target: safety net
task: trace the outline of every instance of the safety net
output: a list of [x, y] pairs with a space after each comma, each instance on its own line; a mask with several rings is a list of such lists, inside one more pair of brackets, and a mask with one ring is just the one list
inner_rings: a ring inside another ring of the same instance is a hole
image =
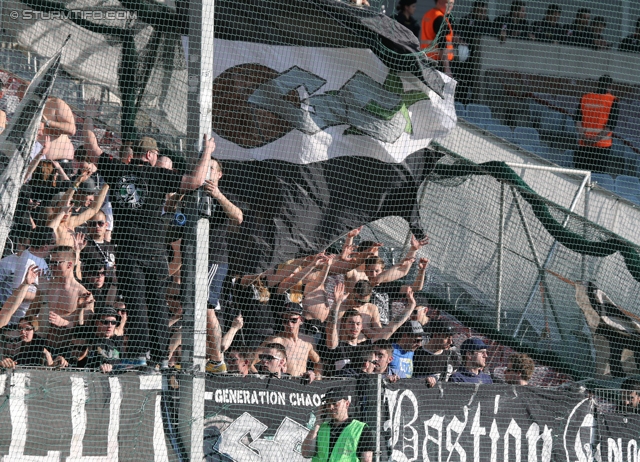
[[0, 374], [0, 455], [6, 461], [187, 460], [227, 461], [458, 460], [622, 460], [637, 461], [640, 348], [640, 193], [637, 78], [640, 67], [640, 5], [630, 0], [569, 2], [435, 0], [179, 0], [18, 0], [0, 3]]

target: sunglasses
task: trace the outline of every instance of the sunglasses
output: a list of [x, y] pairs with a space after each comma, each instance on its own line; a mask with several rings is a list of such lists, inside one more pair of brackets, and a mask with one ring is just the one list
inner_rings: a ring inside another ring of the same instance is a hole
[[59, 266], [63, 264], [63, 263], [67, 263], [71, 261], [61, 260], [63, 261], [57, 261], [53, 260], [55, 261], [50, 261], [49, 264], [51, 266]]
[[93, 227], [97, 226], [98, 227], [102, 227], [107, 223], [104, 221], [87, 221], [87, 226]]
[[279, 360], [280, 359], [272, 355], [266, 354], [262, 354], [260, 355], [259, 356], [259, 360], [263, 362], [267, 362], [275, 360]]
[[20, 328], [19, 331], [25, 331], [27, 332], [32, 331], [35, 329], [32, 327], [23, 327], [25, 328]]
[[115, 320], [99, 320], [98, 322], [104, 325], [108, 325], [115, 326], [117, 325], [117, 321]]

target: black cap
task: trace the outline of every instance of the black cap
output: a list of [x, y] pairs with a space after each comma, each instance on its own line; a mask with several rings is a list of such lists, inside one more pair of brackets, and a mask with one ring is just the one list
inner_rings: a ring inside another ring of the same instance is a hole
[[93, 319], [100, 319], [106, 317], [115, 317], [119, 327], [121, 321], [121, 317], [113, 307], [109, 306], [100, 306], [102, 307], [97, 307], [94, 311]]
[[424, 336], [425, 334], [422, 326], [419, 322], [415, 321], [407, 321], [400, 327], [399, 331], [400, 335], [416, 336], [420, 335]]
[[288, 302], [284, 305], [283, 314], [293, 314], [300, 315], [300, 317], [303, 313], [303, 308], [301, 304], [292, 302]]
[[453, 335], [453, 328], [449, 324], [442, 320], [434, 320], [429, 322], [427, 326], [430, 335]]
[[329, 401], [339, 401], [344, 399], [349, 400], [351, 398], [347, 390], [343, 387], [336, 387], [328, 390], [322, 398], [322, 402], [323, 404]]
[[479, 338], [472, 337], [465, 340], [461, 346], [460, 351], [463, 356], [468, 352], [471, 352], [486, 349], [489, 347]]

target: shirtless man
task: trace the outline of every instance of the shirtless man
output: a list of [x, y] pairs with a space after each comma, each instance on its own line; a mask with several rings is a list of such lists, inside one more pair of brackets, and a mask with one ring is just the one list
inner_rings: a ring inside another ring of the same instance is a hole
[[69, 137], [75, 135], [76, 129], [75, 118], [69, 106], [61, 99], [54, 97], [50, 97], [46, 102], [42, 118], [44, 125], [44, 129], [41, 142], [44, 140], [44, 136], [50, 136], [51, 142], [51, 149], [46, 159], [53, 160], [67, 160], [71, 161], [74, 157], [74, 148]]
[[108, 184], [104, 184], [96, 200], [91, 203], [91, 205], [77, 215], [71, 215], [70, 203], [74, 195], [82, 181], [87, 178], [90, 173], [87, 169], [75, 182], [72, 188], [59, 196], [52, 199], [53, 207], [48, 207], [47, 210], [49, 221], [47, 225], [54, 229], [56, 234], [56, 242], [58, 246], [74, 246], [75, 228], [82, 225], [95, 216], [102, 206], [106, 197], [109, 188]]
[[416, 302], [413, 296], [413, 290], [409, 287], [406, 293], [407, 302], [406, 307], [399, 317], [385, 326], [381, 325], [377, 307], [367, 301], [371, 293], [371, 287], [367, 281], [359, 281], [356, 285], [356, 298], [351, 298], [345, 291], [345, 287], [343, 283], [336, 284], [334, 291], [335, 303], [330, 317], [327, 322], [327, 348], [333, 348], [337, 346], [341, 333], [337, 330], [345, 312], [356, 310], [361, 316], [361, 328], [358, 339], [359, 343], [366, 338], [373, 342], [381, 339], [388, 340], [393, 333], [409, 319], [416, 306]]
[[74, 247], [64, 246], [58, 246], [52, 249], [50, 260], [50, 268], [52, 279], [41, 282], [34, 301], [30, 306], [27, 315], [35, 316], [39, 322], [41, 335], [49, 340], [55, 349], [68, 346], [71, 339], [72, 328], [84, 320], [85, 311], [93, 312], [94, 299], [91, 294], [74, 278], [73, 271], [76, 255]]
[[[283, 331], [278, 335], [265, 339], [259, 350], [269, 343], [278, 343], [285, 347], [287, 355], [287, 374], [297, 377], [307, 375], [311, 381], [318, 377], [321, 373], [322, 369], [319, 355], [314, 349], [312, 344], [299, 338], [299, 331], [303, 320], [302, 316], [303, 310], [301, 305], [293, 303], [288, 303], [282, 318], [284, 325]], [[310, 360], [314, 363], [314, 371], [307, 371], [307, 361]], [[255, 366], [259, 358], [255, 357], [251, 369], [255, 371]]]

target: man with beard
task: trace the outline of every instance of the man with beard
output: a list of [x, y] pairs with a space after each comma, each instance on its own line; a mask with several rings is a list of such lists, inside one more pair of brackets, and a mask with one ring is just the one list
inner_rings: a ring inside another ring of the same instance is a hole
[[444, 320], [434, 320], [427, 325], [430, 336], [429, 340], [426, 345], [415, 352], [414, 357], [414, 377], [426, 377], [426, 382], [428, 387], [434, 387], [438, 381], [443, 382], [447, 382], [449, 378], [461, 364], [461, 359], [459, 354], [453, 347], [453, 329]]

